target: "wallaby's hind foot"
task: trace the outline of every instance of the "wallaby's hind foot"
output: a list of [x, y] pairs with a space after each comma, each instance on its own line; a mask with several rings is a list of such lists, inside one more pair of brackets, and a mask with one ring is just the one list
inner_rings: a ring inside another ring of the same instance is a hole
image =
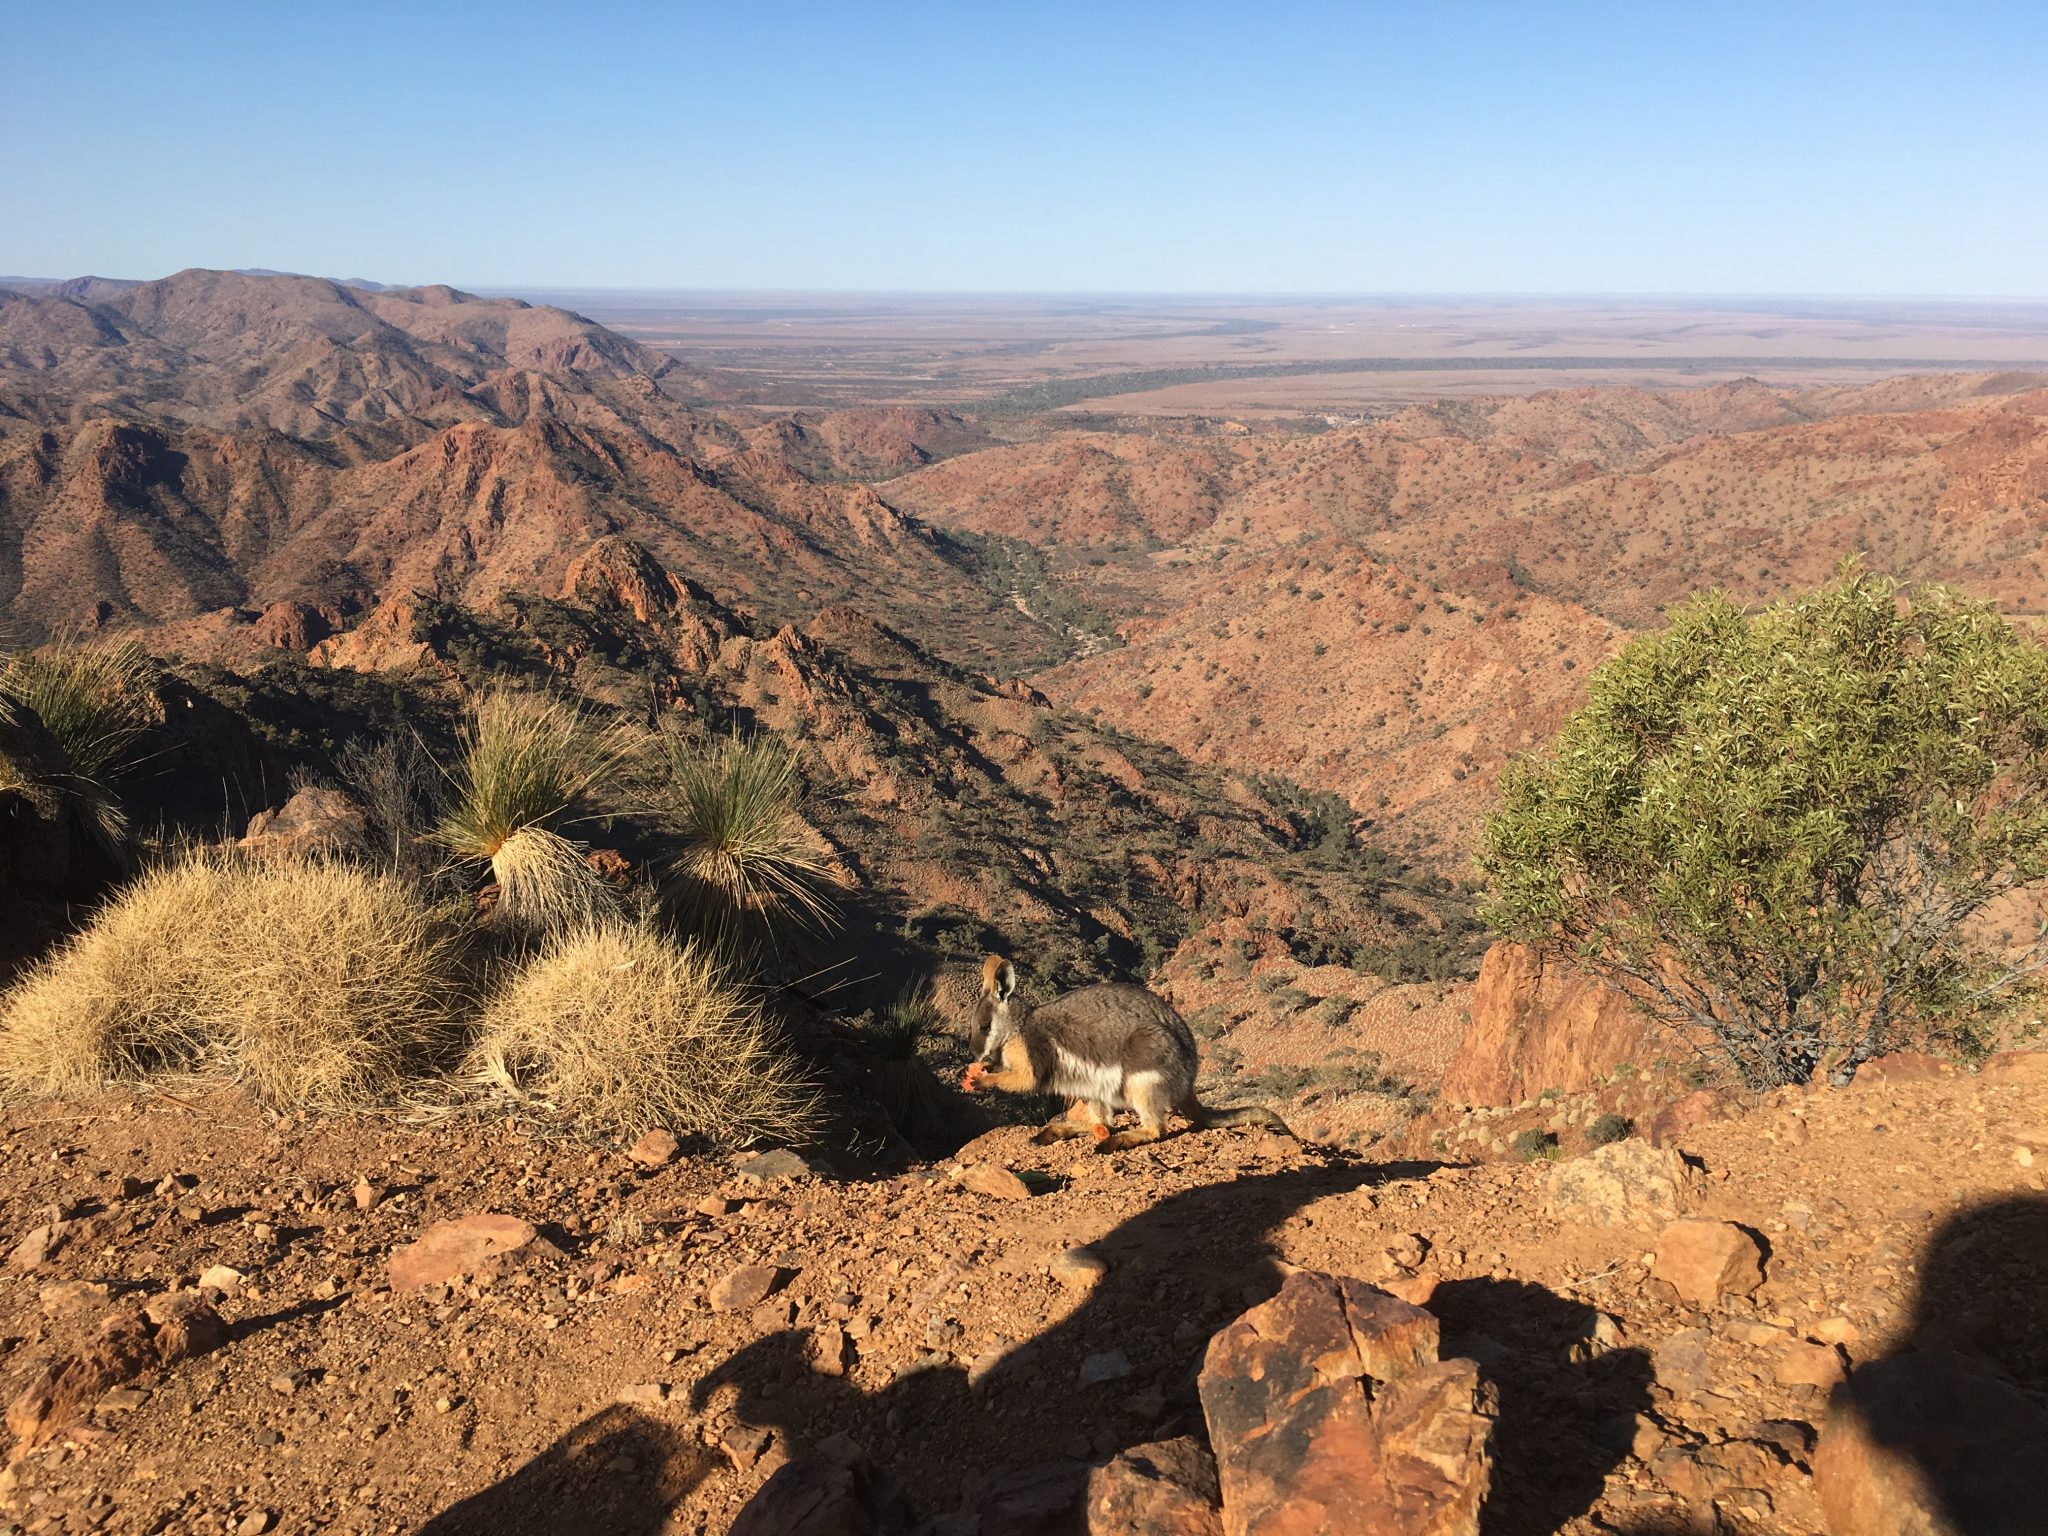
[[1038, 1145], [1051, 1145], [1063, 1140], [1093, 1136], [1098, 1141], [1109, 1133], [1100, 1110], [1090, 1102], [1083, 1101], [1075, 1104], [1063, 1115], [1048, 1123], [1033, 1136], [1032, 1143]]
[[1141, 1125], [1139, 1127], [1109, 1135], [1098, 1144], [1098, 1152], [1108, 1153], [1127, 1150], [1161, 1140], [1165, 1134], [1164, 1127]]

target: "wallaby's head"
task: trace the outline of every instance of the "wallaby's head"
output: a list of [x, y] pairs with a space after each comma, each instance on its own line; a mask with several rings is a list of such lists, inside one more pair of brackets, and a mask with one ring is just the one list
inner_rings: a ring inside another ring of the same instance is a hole
[[969, 1046], [978, 1059], [992, 1066], [999, 1065], [1003, 1048], [1016, 1032], [1017, 1022], [1013, 1005], [1018, 986], [1018, 976], [1013, 963], [1001, 957], [988, 955], [983, 964], [981, 992], [973, 1015]]

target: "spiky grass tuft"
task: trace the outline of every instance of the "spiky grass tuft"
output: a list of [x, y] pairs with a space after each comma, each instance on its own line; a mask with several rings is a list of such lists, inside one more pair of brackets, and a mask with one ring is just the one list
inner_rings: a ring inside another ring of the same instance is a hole
[[801, 815], [802, 786], [795, 749], [775, 738], [732, 739], [704, 752], [670, 736], [665, 742], [671, 782], [677, 796], [683, 848], [672, 865], [676, 900], [692, 930], [726, 947], [745, 947], [785, 926], [820, 926], [830, 921], [833, 875], [819, 837]]
[[500, 910], [508, 920], [547, 930], [603, 910], [610, 895], [581, 859], [582, 849], [557, 830], [588, 811], [590, 801], [612, 777], [631, 747], [622, 729], [594, 726], [579, 709], [546, 695], [497, 690], [478, 698], [463, 731], [463, 755], [452, 777], [453, 799], [436, 829], [436, 839], [459, 858], [488, 862], [500, 889]]
[[818, 1097], [776, 1045], [758, 1005], [696, 945], [680, 946], [643, 927], [615, 920], [557, 935], [517, 968], [487, 1003], [463, 1076], [487, 1101], [509, 1105], [556, 1126], [631, 1135], [653, 1126], [699, 1134], [722, 1146], [801, 1139], [818, 1121]]
[[0, 998], [0, 1084], [18, 1095], [64, 1095], [165, 1074], [220, 1075], [247, 1084], [264, 1102], [282, 1109], [347, 1109], [383, 1098], [447, 1047], [458, 972], [452, 934], [409, 883], [334, 862], [247, 861], [222, 851], [199, 851], [145, 873], [119, 893], [85, 929]]

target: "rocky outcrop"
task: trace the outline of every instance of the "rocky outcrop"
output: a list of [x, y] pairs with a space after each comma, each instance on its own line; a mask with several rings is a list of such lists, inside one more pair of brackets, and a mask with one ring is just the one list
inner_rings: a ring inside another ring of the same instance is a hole
[[1490, 1481], [1494, 1401], [1472, 1360], [1438, 1360], [1438, 1324], [1435, 1316], [1360, 1281], [1297, 1270], [1271, 1301], [1251, 1309], [1211, 1340], [1199, 1382], [1221, 1489], [1223, 1531], [1235, 1536], [1475, 1536]]
[[1514, 1104], [1551, 1088], [1570, 1093], [1588, 1089], [1623, 1063], [1644, 1065], [1654, 1053], [1656, 1026], [1642, 1016], [1624, 994], [1521, 945], [1499, 942], [1486, 952], [1472, 999], [1470, 1025], [1442, 1083], [1442, 1095], [1450, 1103], [1491, 1106]]
[[1086, 1493], [1086, 1526], [1089, 1536], [1221, 1536], [1220, 1493], [1214, 1459], [1206, 1446], [1192, 1435], [1131, 1447], [1090, 1473]]
[[1631, 1139], [1603, 1146], [1558, 1165], [1551, 1173], [1547, 1194], [1551, 1214], [1556, 1220], [1598, 1226], [1646, 1225], [1671, 1221], [1683, 1214], [1697, 1199], [1700, 1177], [1678, 1152]]

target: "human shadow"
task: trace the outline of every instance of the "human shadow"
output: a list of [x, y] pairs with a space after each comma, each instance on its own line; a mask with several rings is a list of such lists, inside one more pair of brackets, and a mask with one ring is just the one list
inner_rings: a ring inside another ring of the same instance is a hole
[[[1834, 1393], [1820, 1455], [1840, 1455], [1826, 1440], [1860, 1434], [1882, 1453], [1913, 1466], [1936, 1511], [1959, 1536], [2015, 1536], [2043, 1528], [2042, 1496], [2048, 1495], [2048, 1275], [2048, 1197], [2003, 1198], [1959, 1212], [1937, 1229], [1920, 1258], [1920, 1289], [1899, 1347], [1858, 1366]], [[1822, 1465], [1822, 1499], [1827, 1505], [1881, 1492]]]
[[[872, 1392], [810, 1370], [805, 1333], [788, 1329], [759, 1338], [716, 1366], [694, 1389], [698, 1409], [736, 1388], [730, 1411], [742, 1423], [775, 1430], [797, 1448], [840, 1434], [885, 1474], [919, 1490], [919, 1515], [973, 1510], [998, 1528], [1051, 1535], [1068, 1529], [1087, 1470], [1132, 1445], [1205, 1430], [1196, 1382], [1210, 1337], [1278, 1290], [1282, 1277], [1271, 1236], [1289, 1216], [1318, 1199], [1426, 1173], [1435, 1165], [1329, 1162], [1207, 1185], [1168, 1196], [1091, 1244], [1107, 1271], [1082, 1305], [1057, 1324], [1012, 1343], [999, 1359], [967, 1369], [943, 1354]], [[1588, 1507], [1628, 1447], [1600, 1427], [1648, 1406], [1648, 1360], [1634, 1349], [1587, 1358], [1593, 1310], [1532, 1285], [1474, 1279], [1442, 1287], [1446, 1356], [1476, 1350], [1500, 1397], [1499, 1479], [1508, 1512], [1488, 1517], [1489, 1536], [1549, 1530]]]
[[1440, 1284], [1428, 1305], [1441, 1321], [1441, 1354], [1474, 1359], [1497, 1394], [1498, 1413], [1493, 1442], [1495, 1471], [1480, 1525], [1486, 1536], [1540, 1536], [1589, 1511], [1604, 1491], [1607, 1475], [1628, 1455], [1636, 1414], [1649, 1410], [1652, 1370], [1649, 1354], [1640, 1348], [1602, 1345], [1596, 1308], [1525, 1280], [1469, 1279]]
[[445, 1509], [421, 1528], [417, 1536], [591, 1536], [640, 1536], [660, 1530], [672, 1506], [690, 1492], [712, 1468], [711, 1455], [682, 1428], [614, 1404], [585, 1419], [505, 1479]]

